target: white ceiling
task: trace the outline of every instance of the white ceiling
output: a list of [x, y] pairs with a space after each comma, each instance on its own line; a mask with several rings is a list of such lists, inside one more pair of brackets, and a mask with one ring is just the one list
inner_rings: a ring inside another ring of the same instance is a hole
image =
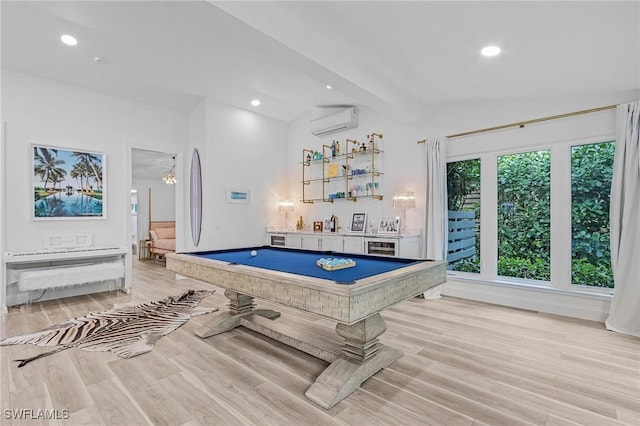
[[159, 179], [172, 169], [174, 162], [173, 158], [175, 154], [138, 149], [133, 148], [132, 151], [132, 178], [135, 180], [150, 180]]
[[[288, 122], [310, 109], [339, 105], [367, 106], [414, 123], [438, 105], [468, 101], [534, 99], [640, 89], [640, 2], [587, 1], [551, 2], [522, 2], [334, 1], [236, 2], [104, 1], [60, 2], [2, 1], [2, 68], [25, 73], [184, 112], [189, 112], [205, 97]], [[503, 54], [495, 58], [480, 57], [479, 50], [489, 43], [502, 46]], [[78, 46], [64, 46], [58, 39], [63, 32], [78, 37]], [[255, 109], [248, 104], [252, 98], [260, 98], [263, 104]], [[100, 65], [91, 60], [95, 54], [106, 59]]]

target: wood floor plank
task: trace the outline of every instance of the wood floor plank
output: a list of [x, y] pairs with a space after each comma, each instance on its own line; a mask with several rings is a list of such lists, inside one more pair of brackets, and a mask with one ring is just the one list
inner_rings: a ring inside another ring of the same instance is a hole
[[55, 360], [51, 357], [46, 358], [42, 360], [46, 368], [46, 380], [47, 387], [52, 403], [52, 407], [59, 407], [68, 410], [72, 413], [91, 407], [94, 403], [85, 390], [85, 385], [70, 358], [67, 350], [54, 356], [60, 357]]
[[[348, 397], [349, 405], [335, 416], [349, 425], [365, 424], [375, 426], [402, 425], [439, 426], [444, 424], [452, 426], [470, 426], [474, 420], [429, 401], [425, 401], [413, 395], [400, 393], [399, 404], [388, 399], [381, 395], [380, 389], [374, 393], [361, 388]], [[391, 389], [392, 393], [397, 390]]]
[[543, 395], [551, 395], [568, 403], [611, 417], [615, 416], [615, 405], [584, 395], [579, 394], [572, 391], [561, 391], [555, 387], [554, 382], [556, 376], [552, 373], [545, 370], [537, 368], [536, 364], [523, 362], [519, 363], [513, 361], [507, 364], [496, 361], [488, 357], [473, 357], [472, 352], [456, 351], [443, 352], [443, 347], [433, 347], [422, 351], [418, 355], [430, 358], [436, 358], [442, 362], [447, 363], [453, 362], [462, 367], [472, 371], [481, 372], [497, 379]]
[[159, 381], [159, 383], [163, 388], [166, 395], [174, 400], [184, 408], [190, 415], [192, 421], [202, 425], [223, 425], [232, 422], [239, 424], [251, 424], [248, 420], [239, 418], [239, 413], [222, 404], [210, 393], [189, 378], [185, 373], [182, 372], [177, 375], [170, 376]]
[[[328, 411], [307, 400], [303, 394], [328, 363], [243, 328], [202, 340], [193, 333], [216, 313], [195, 317], [177, 330], [159, 340], [152, 352], [126, 360], [113, 354], [70, 349], [18, 368], [13, 359], [25, 358], [51, 350], [30, 345], [0, 347], [0, 403], [3, 409], [70, 409], [70, 420], [35, 421], [0, 419], [0, 424], [10, 426], [39, 424], [74, 425], [267, 425], [282, 426], [439, 425], [485, 426], [489, 425], [602, 426], [639, 426], [640, 409], [640, 339], [607, 331], [600, 323], [446, 297], [436, 300], [410, 299], [382, 312], [388, 329], [379, 340], [404, 351], [406, 355], [365, 382], [362, 387]], [[114, 303], [136, 303], [158, 300], [192, 289], [216, 289], [200, 306], [226, 309], [227, 300], [221, 287], [189, 279], [177, 279], [158, 262], [134, 262], [134, 287], [130, 293], [108, 292], [13, 307], [0, 317], [0, 336], [5, 337], [32, 332], [71, 318], [112, 308]], [[256, 300], [261, 307], [282, 311], [283, 319], [305, 331], [310, 323], [334, 331], [335, 322], [272, 303]]]
[[[116, 379], [107, 379], [107, 380], [89, 385], [86, 387], [97, 408], [104, 423], [108, 425], [127, 425], [131, 424], [140, 425], [150, 425], [154, 424], [150, 420], [140, 408], [138, 400], [134, 398], [132, 394], [125, 391]], [[74, 420], [72, 416], [69, 420]]]
[[520, 388], [520, 387], [498, 382], [493, 390], [494, 393], [523, 402], [531, 406], [545, 410], [554, 416], [568, 420], [582, 425], [603, 426], [618, 426], [621, 424], [617, 419], [617, 415], [613, 418], [601, 415], [590, 410], [573, 405], [564, 401], [560, 401], [552, 395], [547, 395]]
[[84, 384], [87, 385], [113, 378], [113, 373], [109, 366], [109, 362], [113, 361], [118, 357], [110, 352], [106, 353], [89, 352], [74, 348], [67, 351], [70, 359]]
[[[498, 397], [489, 392], [479, 390], [460, 382], [448, 380], [434, 372], [426, 377], [417, 378], [405, 375], [390, 369], [382, 372], [368, 381], [369, 385], [380, 382], [391, 385], [398, 389], [420, 396], [447, 408], [453, 412], [491, 424], [498, 425], [523, 424], [542, 424], [547, 415], [540, 410], [520, 404], [511, 403], [507, 399]], [[473, 398], [468, 398], [470, 393]]]

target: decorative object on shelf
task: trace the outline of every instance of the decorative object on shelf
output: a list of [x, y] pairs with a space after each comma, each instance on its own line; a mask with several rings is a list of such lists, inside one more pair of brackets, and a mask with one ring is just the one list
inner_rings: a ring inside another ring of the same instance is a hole
[[305, 224], [303, 220], [302, 216], [300, 216], [298, 221], [296, 223], [296, 229], [297, 231], [301, 231], [304, 230]]
[[356, 262], [349, 258], [322, 258], [316, 261], [317, 265], [326, 270], [331, 271], [348, 268], [356, 266]]
[[365, 233], [366, 223], [366, 213], [354, 213], [352, 219], [351, 228], [351, 232]]
[[381, 217], [378, 227], [378, 234], [398, 234], [400, 230], [400, 217]]
[[316, 232], [322, 232], [323, 230], [323, 221], [314, 221], [313, 224], [313, 231]]
[[226, 203], [241, 204], [250, 204], [250, 191], [242, 189], [226, 188], [225, 194], [226, 196], [225, 201]]
[[162, 179], [166, 184], [171, 185], [175, 184], [176, 183], [175, 170], [176, 165], [175, 162], [175, 156], [176, 155], [172, 156], [173, 164], [171, 168], [167, 173], [163, 175]]
[[336, 157], [336, 142], [337, 141], [333, 140], [331, 146], [331, 153], [332, 157]]
[[330, 219], [330, 232], [338, 232], [339, 227], [338, 222], [338, 218], [333, 213]]
[[335, 149], [337, 157], [338, 156], [341, 154], [341, 149], [339, 141], [336, 141]]
[[415, 208], [416, 206], [414, 193], [410, 191], [403, 192], [395, 192], [393, 198], [393, 208], [401, 208], [403, 213], [402, 217], [401, 226], [401, 233], [405, 234], [406, 230], [406, 210], [411, 208]]
[[325, 219], [323, 225], [323, 232], [332, 232], [331, 227], [331, 219]]
[[194, 246], [198, 246], [201, 233], [202, 213], [202, 191], [201, 168], [200, 159], [198, 150], [194, 148], [192, 156], [190, 175], [190, 222], [192, 239]]
[[332, 178], [337, 177], [338, 175], [339, 165], [336, 163], [330, 163], [328, 167], [327, 177]]
[[88, 218], [101, 219], [106, 219], [105, 197], [106, 167], [104, 153], [71, 150], [52, 146], [32, 145], [33, 172], [33, 218], [37, 220], [48, 219], [84, 219]]
[[294, 209], [294, 204], [292, 200], [283, 200], [279, 202], [279, 209], [280, 211], [284, 211], [285, 215], [285, 230], [288, 229], [288, 212], [293, 211]]

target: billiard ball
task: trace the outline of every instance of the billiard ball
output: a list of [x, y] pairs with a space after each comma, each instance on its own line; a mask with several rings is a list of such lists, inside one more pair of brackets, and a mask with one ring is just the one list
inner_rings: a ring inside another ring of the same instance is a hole
[[257, 255], [257, 251], [256, 250], [252, 250], [250, 254], [252, 255], [250, 256], [255, 256]]

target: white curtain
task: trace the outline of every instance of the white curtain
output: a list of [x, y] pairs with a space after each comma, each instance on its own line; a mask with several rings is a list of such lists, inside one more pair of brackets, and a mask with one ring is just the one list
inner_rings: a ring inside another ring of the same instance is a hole
[[[447, 252], [448, 232], [447, 183], [446, 179], [447, 173], [447, 137], [438, 137], [425, 139], [426, 165], [426, 207], [425, 240], [425, 257], [434, 260], [445, 260]], [[442, 284], [424, 293], [425, 299], [431, 299], [440, 298]]]
[[610, 330], [631, 335], [640, 336], [640, 143], [639, 139], [640, 129], [640, 101], [617, 106], [616, 143], [610, 207], [610, 233], [612, 265], [614, 274], [615, 289], [606, 326]]

